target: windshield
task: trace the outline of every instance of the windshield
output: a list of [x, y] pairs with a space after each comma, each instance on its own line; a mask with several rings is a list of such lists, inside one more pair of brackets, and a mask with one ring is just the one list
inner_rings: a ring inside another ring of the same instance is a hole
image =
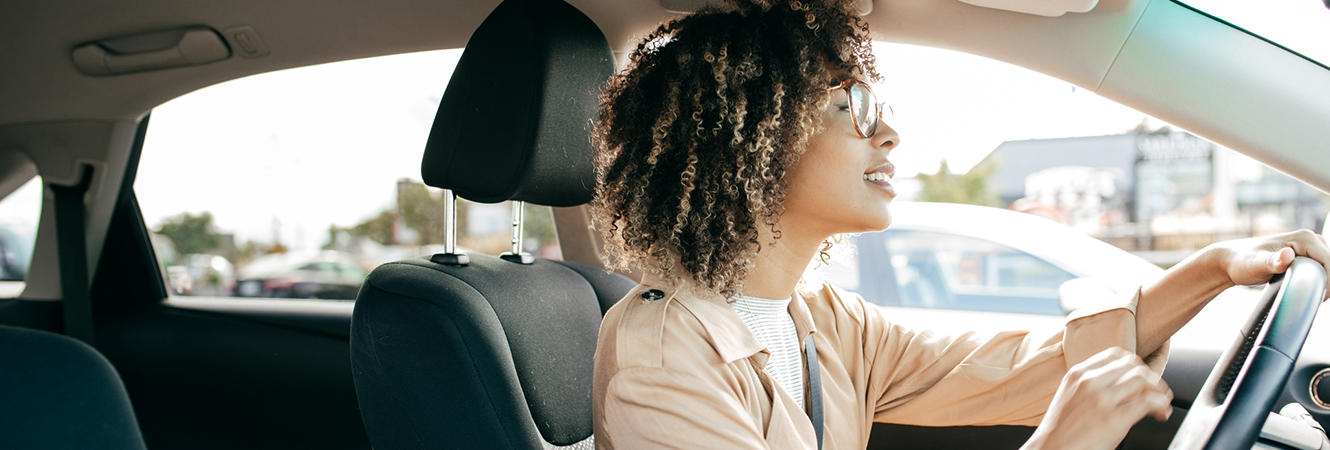
[[1320, 0], [1186, 0], [1180, 2], [1282, 46], [1324, 65], [1330, 65], [1330, 19], [1330, 9]]

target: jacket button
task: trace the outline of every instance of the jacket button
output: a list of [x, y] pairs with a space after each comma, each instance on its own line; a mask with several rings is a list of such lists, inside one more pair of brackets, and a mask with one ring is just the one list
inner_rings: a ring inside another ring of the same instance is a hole
[[641, 296], [645, 301], [649, 301], [658, 300], [664, 297], [664, 293], [660, 290], [656, 289], [650, 289], [642, 292]]

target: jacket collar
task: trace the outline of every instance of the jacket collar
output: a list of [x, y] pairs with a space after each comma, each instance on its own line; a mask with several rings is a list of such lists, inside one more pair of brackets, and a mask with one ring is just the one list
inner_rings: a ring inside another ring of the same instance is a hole
[[[652, 274], [644, 274], [641, 284], [635, 292], [644, 292], [651, 289], [658, 289], [664, 294], [663, 301], [676, 302], [694, 315], [708, 334], [707, 339], [726, 364], [745, 358], [757, 357], [754, 362], [763, 367], [770, 354], [764, 345], [752, 332], [733, 309], [726, 298], [699, 285], [690, 279], [672, 283]], [[797, 293], [790, 303], [790, 310], [801, 344], [805, 337], [815, 332], [811, 315], [802, 297]]]
[[816, 333], [816, 329], [805, 296], [811, 294], [801, 287], [796, 289], [794, 298], [790, 303], [789, 311], [795, 325], [797, 334], [801, 347], [805, 338]]

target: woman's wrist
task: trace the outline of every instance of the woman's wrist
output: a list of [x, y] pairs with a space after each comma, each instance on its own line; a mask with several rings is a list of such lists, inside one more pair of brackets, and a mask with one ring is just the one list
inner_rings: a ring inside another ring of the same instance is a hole
[[1137, 305], [1137, 353], [1144, 357], [1159, 348], [1163, 343], [1200, 311], [1213, 298], [1234, 285], [1230, 272], [1236, 252], [1230, 247], [1218, 244], [1208, 246], [1166, 271], [1162, 278], [1142, 286]]
[[1201, 264], [1204, 272], [1211, 275], [1207, 279], [1223, 281], [1223, 290], [1236, 285], [1232, 278], [1230, 270], [1236, 252], [1220, 243], [1216, 243], [1207, 246], [1202, 249], [1197, 256], [1197, 263]]

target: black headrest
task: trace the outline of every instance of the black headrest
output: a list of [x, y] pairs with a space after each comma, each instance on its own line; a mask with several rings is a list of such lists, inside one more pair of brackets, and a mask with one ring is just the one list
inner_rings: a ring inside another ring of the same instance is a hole
[[472, 201], [488, 203], [516, 200], [551, 206], [574, 206], [590, 201], [594, 185], [590, 133], [598, 102], [598, 96], [614, 69], [612, 53], [604, 35], [594, 23], [574, 7], [560, 0], [507, 0], [500, 4], [472, 35], [446, 89], [429, 136], [422, 164], [422, 178], [427, 185], [453, 190], [459, 196]]
[[119, 376], [108, 360], [90, 346], [69, 337], [31, 329], [0, 326], [0, 431], [0, 449], [64, 449], [143, 450], [145, 446], [129, 397]]

